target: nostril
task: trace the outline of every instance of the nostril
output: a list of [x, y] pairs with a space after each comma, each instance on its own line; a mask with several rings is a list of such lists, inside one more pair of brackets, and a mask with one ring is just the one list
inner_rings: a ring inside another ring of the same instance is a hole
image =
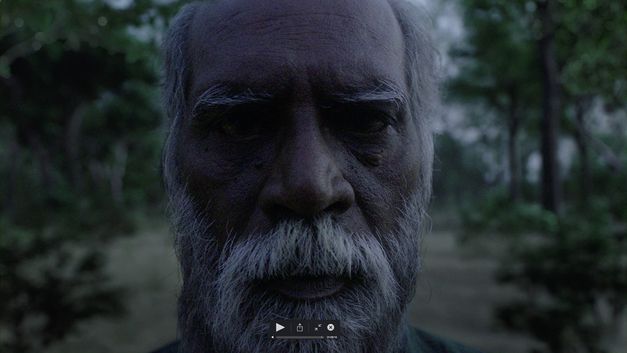
[[331, 195], [314, 195], [302, 191], [297, 193], [281, 193], [265, 200], [262, 207], [267, 216], [275, 221], [279, 221], [285, 219], [305, 219], [314, 218], [326, 213], [334, 215], [339, 215], [345, 212], [351, 207], [352, 201], [352, 197], [345, 197], [337, 194]]
[[265, 209], [265, 214], [271, 219], [276, 222], [283, 220], [287, 220], [294, 219], [294, 220], [303, 218], [299, 214], [290, 208], [277, 203], [277, 204], [268, 205]]
[[295, 220], [310, 219], [325, 214], [336, 216], [345, 213], [350, 207], [350, 202], [339, 201], [330, 205], [323, 210], [316, 212], [306, 212], [300, 208], [288, 207], [278, 203], [270, 205], [264, 208], [266, 215], [275, 222], [286, 220]]

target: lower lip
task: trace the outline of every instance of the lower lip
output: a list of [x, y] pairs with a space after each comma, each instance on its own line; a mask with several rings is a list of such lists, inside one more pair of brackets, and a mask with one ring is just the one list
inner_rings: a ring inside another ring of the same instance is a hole
[[334, 295], [342, 290], [346, 285], [346, 281], [335, 277], [292, 277], [294, 278], [276, 279], [270, 280], [267, 287], [291, 299], [298, 300], [314, 300], [326, 298]]

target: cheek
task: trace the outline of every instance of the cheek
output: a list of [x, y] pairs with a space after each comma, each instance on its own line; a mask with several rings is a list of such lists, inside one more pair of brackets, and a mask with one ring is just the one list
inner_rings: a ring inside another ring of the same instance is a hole
[[190, 141], [182, 146], [178, 155], [180, 163], [181, 174], [187, 185], [195, 205], [208, 220], [213, 223], [212, 230], [218, 240], [225, 241], [228, 234], [232, 231], [238, 233], [245, 228], [250, 216], [254, 212], [258, 196], [266, 177], [263, 166], [268, 164], [273, 152], [271, 146], [266, 145], [253, 148], [244, 145], [236, 146], [222, 145], [208, 138], [201, 141]]
[[354, 159], [348, 169], [350, 182], [353, 186], [356, 196], [356, 202], [363, 217], [369, 224], [371, 230], [376, 230], [386, 233], [392, 230], [395, 226], [405, 199], [418, 188], [419, 170], [419, 149], [415, 136], [399, 136], [384, 149], [373, 149], [371, 155], [378, 159], [376, 165], [365, 163], [359, 158]]

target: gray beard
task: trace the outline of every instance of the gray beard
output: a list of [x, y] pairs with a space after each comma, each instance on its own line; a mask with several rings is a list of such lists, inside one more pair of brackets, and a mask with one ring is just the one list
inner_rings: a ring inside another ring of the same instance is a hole
[[[293, 353], [319, 352], [348, 353], [400, 353], [405, 347], [405, 313], [407, 304], [413, 296], [416, 278], [420, 267], [420, 245], [423, 232], [424, 206], [417, 192], [403, 206], [393, 234], [360, 234], [346, 231], [329, 217], [322, 217], [309, 224], [298, 221], [281, 222], [269, 232], [231, 238], [223, 248], [217, 245], [211, 232], [211, 222], [199, 217], [187, 192], [180, 186], [170, 194], [170, 210], [176, 237], [176, 247], [182, 271], [183, 285], [179, 301], [178, 325], [181, 338], [181, 353], [265, 353], [270, 352]], [[261, 280], [292, 275], [330, 275], [360, 279], [333, 296], [316, 301], [298, 301], [288, 300], [272, 291], [262, 290], [255, 285]], [[315, 340], [297, 340], [269, 339], [267, 326], [274, 321], [286, 319], [339, 320], [343, 335], [337, 339]]]

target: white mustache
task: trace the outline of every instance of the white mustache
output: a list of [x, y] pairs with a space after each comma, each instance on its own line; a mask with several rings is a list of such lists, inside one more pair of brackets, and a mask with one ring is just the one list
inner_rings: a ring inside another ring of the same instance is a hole
[[216, 288], [221, 288], [272, 278], [280, 278], [292, 276], [330, 276], [352, 278], [376, 279], [380, 290], [385, 298], [392, 301], [396, 299], [397, 285], [390, 263], [382, 246], [374, 236], [346, 232], [328, 216], [317, 220], [310, 226], [298, 221], [287, 221], [281, 223], [271, 231], [261, 235], [255, 235], [225, 248], [221, 256]]

